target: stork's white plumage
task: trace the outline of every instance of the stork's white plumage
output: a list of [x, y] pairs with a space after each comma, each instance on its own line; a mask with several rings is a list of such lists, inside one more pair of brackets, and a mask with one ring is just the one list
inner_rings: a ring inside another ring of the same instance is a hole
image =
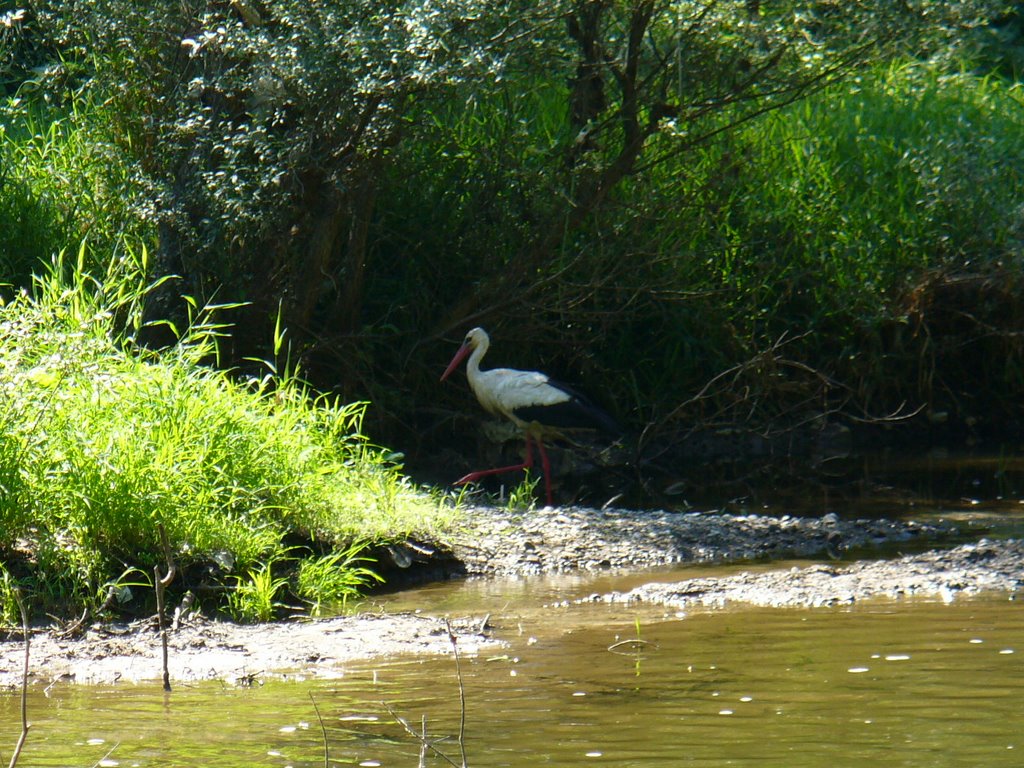
[[480, 364], [490, 345], [488, 334], [480, 327], [468, 331], [463, 343], [442, 375], [441, 381], [445, 380], [468, 355], [467, 376], [470, 386], [481, 405], [492, 414], [505, 417], [525, 432], [526, 459], [520, 464], [469, 473], [455, 483], [459, 485], [474, 481], [483, 476], [529, 468], [533, 461], [531, 442], [536, 442], [541, 456], [548, 505], [552, 503], [550, 465], [543, 443], [544, 439], [562, 435], [566, 430], [591, 429], [613, 434], [618, 434], [618, 427], [610, 417], [573, 390], [552, 380], [543, 373], [503, 368], [480, 370]]

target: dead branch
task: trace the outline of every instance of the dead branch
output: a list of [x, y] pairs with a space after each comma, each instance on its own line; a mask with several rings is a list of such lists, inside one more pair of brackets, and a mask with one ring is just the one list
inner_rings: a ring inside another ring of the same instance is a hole
[[460, 656], [457, 645], [457, 638], [452, 629], [449, 621], [446, 617], [445, 625], [452, 648], [455, 663], [458, 682], [460, 702], [460, 723], [458, 739], [462, 760], [462, 768], [467, 768], [467, 763], [464, 738], [465, 734], [466, 706], [464, 682], [461, 670]]
[[27, 612], [19, 587], [13, 586], [12, 593], [21, 613], [24, 644], [24, 660], [21, 696], [21, 717], [22, 727], [20, 735], [9, 763], [9, 768], [15, 767], [28, 735], [29, 725], [27, 719], [27, 690], [30, 660], [30, 637]]
[[429, 750], [454, 768], [463, 768], [435, 746], [435, 744], [428, 739], [425, 733], [425, 717], [423, 722], [424, 731], [423, 735], [411, 727], [407, 721], [403, 718], [386, 702], [382, 702], [382, 705], [397, 722], [414, 738], [418, 740], [421, 745], [421, 749]]
[[642, 450], [651, 436], [665, 424], [677, 419], [687, 408], [713, 397], [717, 387], [727, 381], [726, 386], [735, 386], [742, 376], [753, 368], [764, 366], [769, 361], [776, 365], [779, 359], [778, 351], [784, 346], [807, 336], [806, 333], [792, 337], [782, 336], [767, 349], [760, 351], [749, 359], [720, 372], [707, 381], [697, 393], [677, 406], [662, 419], [648, 424], [641, 433], [637, 445], [638, 452]]
[[[854, 388], [805, 363], [782, 355], [783, 348], [808, 336], [805, 332], [795, 336], [783, 335], [765, 349], [759, 351], [751, 357], [714, 375], [691, 397], [680, 403], [666, 415], [646, 425], [637, 442], [638, 455], [669, 424], [681, 420], [689, 408], [697, 407], [711, 411], [692, 423], [680, 439], [684, 440], [700, 431], [719, 428], [728, 429], [747, 423], [757, 425], [756, 433], [766, 439], [772, 439], [835, 415], [862, 424], [891, 424], [910, 419], [922, 412], [924, 405], [909, 410], [905, 403], [892, 412], [881, 415], [870, 413], [863, 403], [858, 403]], [[795, 373], [799, 380], [782, 379], [784, 370]], [[649, 462], [671, 449], [667, 447], [653, 456], [646, 456]]]
[[317, 716], [321, 729], [324, 745], [324, 768], [329, 768], [330, 759], [329, 754], [329, 749], [328, 736], [325, 724], [312, 692], [310, 690], [309, 696]]
[[171, 691], [168, 663], [168, 637], [165, 616], [165, 602], [164, 593], [166, 588], [173, 580], [176, 573], [176, 567], [163, 523], [158, 523], [158, 529], [160, 536], [162, 549], [166, 560], [167, 570], [162, 576], [159, 565], [154, 566], [154, 583], [157, 601], [157, 611], [162, 643], [162, 667], [163, 688], [166, 693]]

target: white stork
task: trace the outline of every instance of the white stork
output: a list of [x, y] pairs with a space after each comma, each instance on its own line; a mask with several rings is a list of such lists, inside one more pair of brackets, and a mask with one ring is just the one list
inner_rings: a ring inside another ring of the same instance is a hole
[[552, 504], [550, 465], [543, 439], [563, 436], [564, 430], [589, 429], [617, 435], [620, 431], [612, 418], [570, 388], [549, 379], [544, 373], [503, 368], [480, 370], [480, 364], [489, 347], [490, 341], [486, 332], [477, 326], [468, 332], [463, 343], [441, 376], [443, 382], [469, 354], [467, 376], [470, 386], [481, 405], [491, 414], [503, 416], [523, 430], [525, 438], [525, 458], [522, 464], [472, 472], [456, 481], [456, 485], [466, 484], [485, 476], [530, 468], [533, 464], [532, 442], [536, 442], [541, 456], [547, 503]]

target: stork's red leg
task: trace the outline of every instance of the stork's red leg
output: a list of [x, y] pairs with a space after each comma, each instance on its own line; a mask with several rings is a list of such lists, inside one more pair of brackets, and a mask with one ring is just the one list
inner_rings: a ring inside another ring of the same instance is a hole
[[[454, 485], [463, 485], [491, 475], [528, 469], [533, 466], [533, 456], [531, 442], [531, 438], [528, 434], [525, 439], [525, 449], [526, 455], [523, 463], [509, 466], [472, 472], [455, 481]], [[543, 443], [541, 439], [535, 438], [540, 454], [545, 483], [546, 499], [548, 505], [553, 507], [553, 501], [550, 462]]]
[[[543, 473], [544, 475], [546, 495], [547, 505], [553, 506], [550, 462], [547, 455], [544, 445], [541, 439], [537, 437], [537, 445], [541, 456]], [[528, 436], [527, 441], [530, 441]]]
[[531, 445], [529, 437], [526, 437], [526, 454], [524, 463], [509, 466], [472, 472], [455, 481], [454, 485], [461, 485], [476, 481], [482, 477], [503, 473], [527, 469], [533, 466], [533, 457]]

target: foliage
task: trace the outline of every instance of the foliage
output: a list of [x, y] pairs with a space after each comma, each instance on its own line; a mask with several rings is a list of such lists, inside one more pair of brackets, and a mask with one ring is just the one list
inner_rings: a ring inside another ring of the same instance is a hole
[[356, 543], [340, 551], [316, 558], [307, 558], [301, 561], [296, 574], [296, 595], [310, 605], [309, 611], [312, 616], [321, 615], [329, 610], [346, 610], [349, 600], [356, 598], [366, 586], [373, 582], [384, 581], [381, 577], [363, 564], [374, 562], [371, 558], [363, 556], [367, 544]]
[[[313, 3], [297, 1], [164, 3], [105, 0], [101, 2], [42, 4], [38, 19], [62, 44], [67, 54], [80, 60], [99, 55], [94, 86], [106, 96], [121, 133], [154, 187], [154, 219], [162, 229], [157, 271], [183, 275], [189, 293], [207, 299], [216, 294], [253, 303], [255, 315], [262, 323], [283, 294], [285, 319], [290, 327], [307, 327], [339, 270], [347, 288], [333, 299], [358, 310], [363, 246], [359, 226], [372, 212], [376, 171], [408, 126], [406, 108], [465, 79], [499, 71], [508, 40], [522, 33], [522, 23], [512, 19], [532, 17], [529, 3], [498, 9], [480, 0], [415, 3]], [[334, 305], [335, 322], [346, 321], [342, 308]]]
[[[725, 191], [730, 197], [716, 208], [717, 220], [708, 224], [727, 236], [723, 258], [707, 264], [719, 299], [730, 303], [731, 330], [751, 354], [788, 334], [804, 335], [787, 350], [856, 388], [858, 402], [880, 414], [892, 411], [904, 400], [940, 408], [942, 395], [919, 367], [935, 351], [935, 341], [911, 322], [909, 298], [939, 275], [988, 275], [997, 280], [1021, 267], [1020, 206], [1014, 192], [1024, 171], [1020, 91], [997, 80], [905, 63], [878, 68], [749, 126], [726, 150], [728, 158], [758, 158]], [[1016, 391], [1015, 374], [1022, 351], [1012, 342], [1019, 321], [1011, 311], [982, 303], [967, 312], [982, 310], [987, 318], [972, 329], [976, 339], [1002, 340], [990, 381], [994, 392]], [[962, 398], [969, 383], [948, 381], [949, 391]], [[971, 346], [969, 328], [955, 343]], [[948, 370], [978, 368], [948, 361]]]
[[274, 561], [269, 561], [249, 570], [245, 576], [235, 576], [236, 586], [228, 595], [228, 610], [236, 621], [251, 622], [269, 621], [275, 618], [279, 610], [288, 606], [278, 601], [278, 596], [288, 582], [287, 578], [273, 575]]
[[0, 498], [0, 517], [5, 549], [21, 538], [33, 554], [19, 564], [18, 579], [32, 584], [48, 603], [95, 605], [134, 566], [148, 573], [162, 558], [156, 526], [164, 523], [177, 561], [185, 571], [209, 569], [227, 551], [238, 573], [246, 574], [284, 555], [286, 539], [298, 538], [344, 549], [347, 541], [400, 536], [442, 524], [448, 514], [438, 501], [413, 488], [387, 453], [369, 443], [360, 431], [365, 403], [347, 404], [315, 395], [293, 373], [240, 382], [203, 364], [213, 359], [216, 338], [224, 329], [209, 309], [196, 309], [188, 326], [175, 329], [180, 343], [158, 354], [139, 347], [134, 341], [142, 326], [148, 253], [123, 250], [99, 276], [88, 273], [84, 245], [75, 261], [59, 256], [30, 292], [21, 292], [0, 308], [0, 381], [3, 385], [4, 428], [1, 457], [5, 492]]
[[[890, 315], [876, 299], [868, 304], [882, 312], [851, 324], [845, 295], [832, 283], [815, 281], [813, 243], [782, 239], [775, 248], [775, 228], [758, 226], [760, 212], [781, 212], [777, 200], [762, 200], [760, 194], [793, 200], [799, 166], [784, 166], [785, 137], [768, 135], [809, 106], [836, 100], [847, 77], [855, 90], [879, 77], [866, 62], [903, 50], [956, 56], [950, 41], [976, 24], [981, 5], [925, 4], [913, 20], [899, 16], [908, 10], [891, 4], [824, 4], [796, 15], [803, 24], [788, 24], [787, 4], [763, 4], [758, 20], [738, 19], [735, 5], [711, 4], [680, 22], [661, 4], [577, 4], [576, 37], [560, 40], [560, 56], [543, 73], [520, 65], [496, 87], [469, 99], [424, 105], [414, 113], [423, 138], [396, 146], [386, 185], [378, 191], [379, 244], [366, 285], [367, 334], [357, 344], [345, 344], [329, 363], [342, 367], [353, 346], [363, 360], [350, 375], [384, 412], [417, 419], [407, 408], [409, 381], [419, 384], [413, 402], [430, 402], [437, 388], [431, 370], [442, 364], [444, 350], [424, 345], [465, 326], [486, 322], [514, 353], [494, 363], [540, 368], [618, 403], [623, 420], [646, 426], [665, 417], [715, 375], [754, 357], [783, 337], [821, 329], [821, 347], [792, 346], [797, 362], [832, 374], [855, 335]], [[806, 307], [788, 299], [807, 292], [787, 279], [803, 275], [817, 286], [829, 286], [826, 324], [808, 326]], [[420, 440], [438, 422], [427, 417], [402, 434], [402, 440]], [[783, 379], [766, 372], [757, 383], [758, 393], [777, 392]], [[570, 114], [591, 87], [595, 90], [589, 116]], [[871, 295], [871, 281], [852, 282], [845, 283], [863, 300]], [[875, 264], [905, 277], [906, 250], [896, 262]], [[471, 412], [457, 430], [465, 436], [479, 421]], [[404, 360], [399, 373], [374, 361]], [[827, 138], [830, 125], [800, 127]], [[823, 240], [833, 219], [821, 218], [817, 226]], [[779, 411], [753, 414], [764, 425]], [[676, 416], [690, 419], [695, 411], [683, 408]], [[729, 417], [742, 418], [742, 404]], [[844, 166], [846, 179], [857, 166]]]
[[[493, 4], [472, 0], [366, 2], [35, 2], [23, 25], [27, 60], [58, 52], [78, 102], [58, 95], [52, 78], [32, 92], [53, 109], [89, 104], [59, 137], [94, 124], [119, 159], [131, 158], [129, 215], [157, 231], [150, 276], [181, 275], [154, 288], [148, 316], [187, 330], [210, 299], [236, 305], [231, 338], [219, 337], [220, 362], [256, 374], [251, 386], [258, 399], [310, 400], [303, 388], [261, 383], [272, 327], [287, 328], [292, 364], [346, 402], [373, 401], [365, 429], [404, 447], [411, 459], [452, 465], [438, 447], [475, 430], [479, 419], [456, 387], [438, 393], [437, 373], [450, 351], [444, 341], [478, 323], [494, 331], [493, 363], [542, 368], [591, 392], [650, 438], [674, 439], [694, 425], [790, 426], [827, 411], [857, 418], [923, 405], [974, 419], [986, 407], [994, 424], [1020, 418], [1020, 320], [1014, 300], [1020, 253], [1019, 212], [1012, 198], [1021, 172], [1019, 97], [1012, 87], [980, 71], [1013, 45], [993, 41], [1011, 22], [999, 2], [664, 2], [649, 0]], [[409, 488], [373, 468], [389, 461], [367, 445], [350, 493], [378, 508], [400, 507]], [[267, 517], [253, 540], [276, 541], [278, 523], [336, 508], [338, 488], [332, 471], [306, 478], [316, 500]], [[41, 241], [53, 239], [46, 187], [25, 178], [5, 188], [34, 204]], [[6, 153], [13, 158], [37, 132], [10, 129]], [[245, 505], [217, 485], [208, 492], [226, 506]], [[8, 80], [30, 81], [25, 67], [9, 69]], [[984, 370], [985, 394], [975, 393], [974, 370]], [[244, 569], [270, 556], [257, 545]]]
[[16, 584], [7, 570], [0, 562], [0, 630], [18, 626], [21, 620], [20, 612], [15, 594]]
[[[479, 0], [313, 3], [290, 0], [172, 3], [106, 0], [86, 3], [40, 3], [33, 21], [57, 41], [66, 61], [93, 62], [95, 88], [107, 99], [113, 121], [152, 185], [154, 219], [160, 226], [161, 246], [155, 255], [158, 274], [182, 274], [189, 295], [251, 302], [254, 319], [264, 323], [282, 299], [287, 325], [345, 336], [362, 331], [381, 175], [398, 168], [394, 162], [429, 137], [442, 165], [453, 135], [443, 116], [454, 104], [469, 107], [498, 98], [510, 114], [498, 118], [517, 135], [515, 102], [536, 85], [557, 98], [558, 124], [522, 147], [544, 160], [544, 172], [517, 189], [513, 184], [519, 152], [508, 152], [489, 180], [491, 208], [507, 225], [526, 213], [501, 259], [484, 262], [485, 279], [442, 317], [430, 319], [447, 331], [524, 282], [559, 274], [579, 258], [573, 236], [596, 212], [616, 203], [616, 191], [638, 170], [703, 145], [715, 135], [825, 84], [899, 35], [903, 45], [976, 20], [986, 4], [921, 2], [912, 8], [884, 3], [676, 3], [651, 0], [496, 4]], [[453, 194], [474, 198], [477, 184], [464, 174]], [[666, 151], [650, 156], [650, 140], [657, 135], [675, 138]], [[479, 252], [467, 252], [466, 264], [479, 264]]]
[[45, 72], [38, 79], [21, 83], [25, 97], [18, 96], [0, 104], [0, 215], [5, 225], [0, 230], [0, 274], [6, 282], [28, 287], [32, 273], [44, 268], [60, 245], [88, 238], [98, 252], [109, 253], [121, 239], [145, 239], [149, 226], [135, 211], [141, 196], [125, 154], [115, 146], [110, 129], [99, 108], [81, 93], [68, 94], [66, 104], [52, 104], [32, 89], [44, 87]]
[[510, 511], [515, 511], [519, 510], [526, 511], [530, 510], [534, 505], [535, 494], [537, 485], [540, 481], [539, 477], [531, 478], [528, 472], [521, 482], [510, 489], [505, 504], [506, 509]]
[[[751, 138], [762, 162], [747, 175], [736, 212], [757, 242], [772, 237], [778, 258], [797, 274], [785, 275], [791, 285], [807, 285], [807, 303], [831, 312], [837, 310], [833, 297], [840, 295], [854, 313], [872, 314], [878, 311], [877, 299], [902, 288], [905, 277], [929, 268], [958, 265], [967, 254], [996, 254], [1012, 242], [1012, 221], [1019, 216], [1013, 180], [1023, 172], [1024, 142], [1020, 133], [1020, 93], [992, 80], [904, 65], [869, 74], [850, 87], [838, 88], [763, 122]], [[789, 184], [766, 184], [782, 172]], [[795, 316], [782, 307], [779, 316]]]

